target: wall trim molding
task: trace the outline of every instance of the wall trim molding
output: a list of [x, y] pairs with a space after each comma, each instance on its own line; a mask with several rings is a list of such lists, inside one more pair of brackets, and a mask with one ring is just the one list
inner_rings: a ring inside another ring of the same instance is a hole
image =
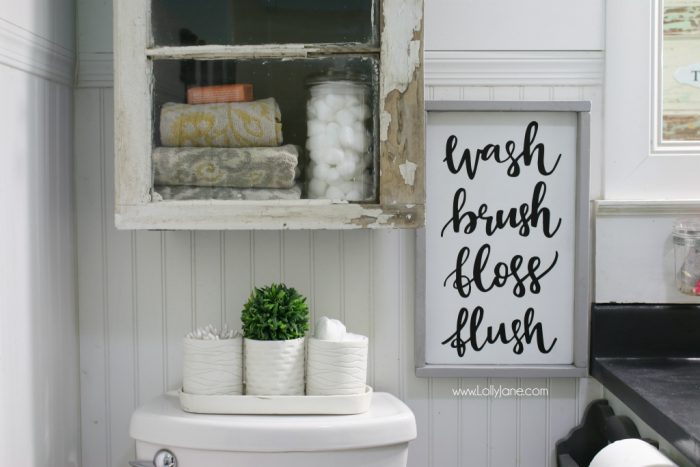
[[427, 86], [554, 86], [595, 86], [602, 85], [604, 74], [604, 53], [600, 51], [425, 51], [425, 82]]
[[667, 215], [673, 216], [696, 215], [700, 215], [700, 200], [598, 200], [594, 202], [595, 212], [598, 217], [611, 216], [644, 216]]
[[114, 86], [113, 59], [113, 52], [97, 53], [94, 52], [90, 53], [85, 52], [79, 54], [77, 69], [77, 82], [76, 87], [85, 88], [111, 88]]
[[74, 79], [74, 71], [75, 55], [73, 51], [35, 34], [0, 17], [0, 64], [23, 71], [54, 82], [71, 86]]
[[[593, 86], [602, 85], [604, 73], [604, 53], [596, 51], [551, 52], [531, 51], [522, 52], [516, 51], [425, 51], [425, 86], [520, 86], [524, 85], [551, 86]], [[81, 53], [78, 60], [77, 87], [113, 87], [113, 52], [103, 53]]]

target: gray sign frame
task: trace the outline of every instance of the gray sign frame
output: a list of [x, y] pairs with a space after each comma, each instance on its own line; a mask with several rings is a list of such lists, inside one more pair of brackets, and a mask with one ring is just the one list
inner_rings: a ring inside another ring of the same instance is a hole
[[591, 232], [590, 171], [590, 117], [591, 103], [586, 101], [426, 101], [426, 131], [430, 123], [429, 112], [436, 112], [577, 112], [576, 222], [574, 283], [573, 350], [573, 362], [568, 364], [495, 365], [491, 364], [426, 364], [425, 359], [426, 338], [425, 327], [427, 314], [426, 305], [426, 243], [425, 228], [417, 230], [416, 250], [415, 341], [415, 371], [417, 377], [583, 377], [588, 374], [589, 356], [589, 328], [592, 281]]

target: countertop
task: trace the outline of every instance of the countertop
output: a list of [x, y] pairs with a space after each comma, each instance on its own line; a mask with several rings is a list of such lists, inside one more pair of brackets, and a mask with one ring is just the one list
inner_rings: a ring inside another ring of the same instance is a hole
[[700, 466], [700, 305], [659, 305], [637, 304], [633, 305], [594, 305], [592, 312], [591, 333], [591, 374], [605, 386], [652, 428], [671, 443], [693, 463]]

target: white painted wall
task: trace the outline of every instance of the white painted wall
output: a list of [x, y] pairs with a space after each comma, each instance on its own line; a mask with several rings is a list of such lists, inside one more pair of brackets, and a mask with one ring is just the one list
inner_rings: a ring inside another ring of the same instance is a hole
[[79, 393], [74, 213], [72, 136], [73, 6], [70, 0], [19, 1], [0, 4], [0, 86], [4, 95], [0, 120], [0, 214], [4, 222], [0, 235], [0, 415], [0, 466], [71, 467], [80, 465]]

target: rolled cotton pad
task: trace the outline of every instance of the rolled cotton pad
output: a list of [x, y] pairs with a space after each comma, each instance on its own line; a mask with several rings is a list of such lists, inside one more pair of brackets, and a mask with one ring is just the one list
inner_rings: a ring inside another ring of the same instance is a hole
[[346, 335], [346, 326], [340, 321], [323, 316], [317, 320], [315, 330], [315, 338], [321, 340], [342, 341], [344, 336]]
[[615, 441], [604, 448], [595, 456], [590, 464], [590, 467], [677, 467], [679, 466], [670, 460], [658, 450], [648, 443], [640, 439], [626, 439]]

